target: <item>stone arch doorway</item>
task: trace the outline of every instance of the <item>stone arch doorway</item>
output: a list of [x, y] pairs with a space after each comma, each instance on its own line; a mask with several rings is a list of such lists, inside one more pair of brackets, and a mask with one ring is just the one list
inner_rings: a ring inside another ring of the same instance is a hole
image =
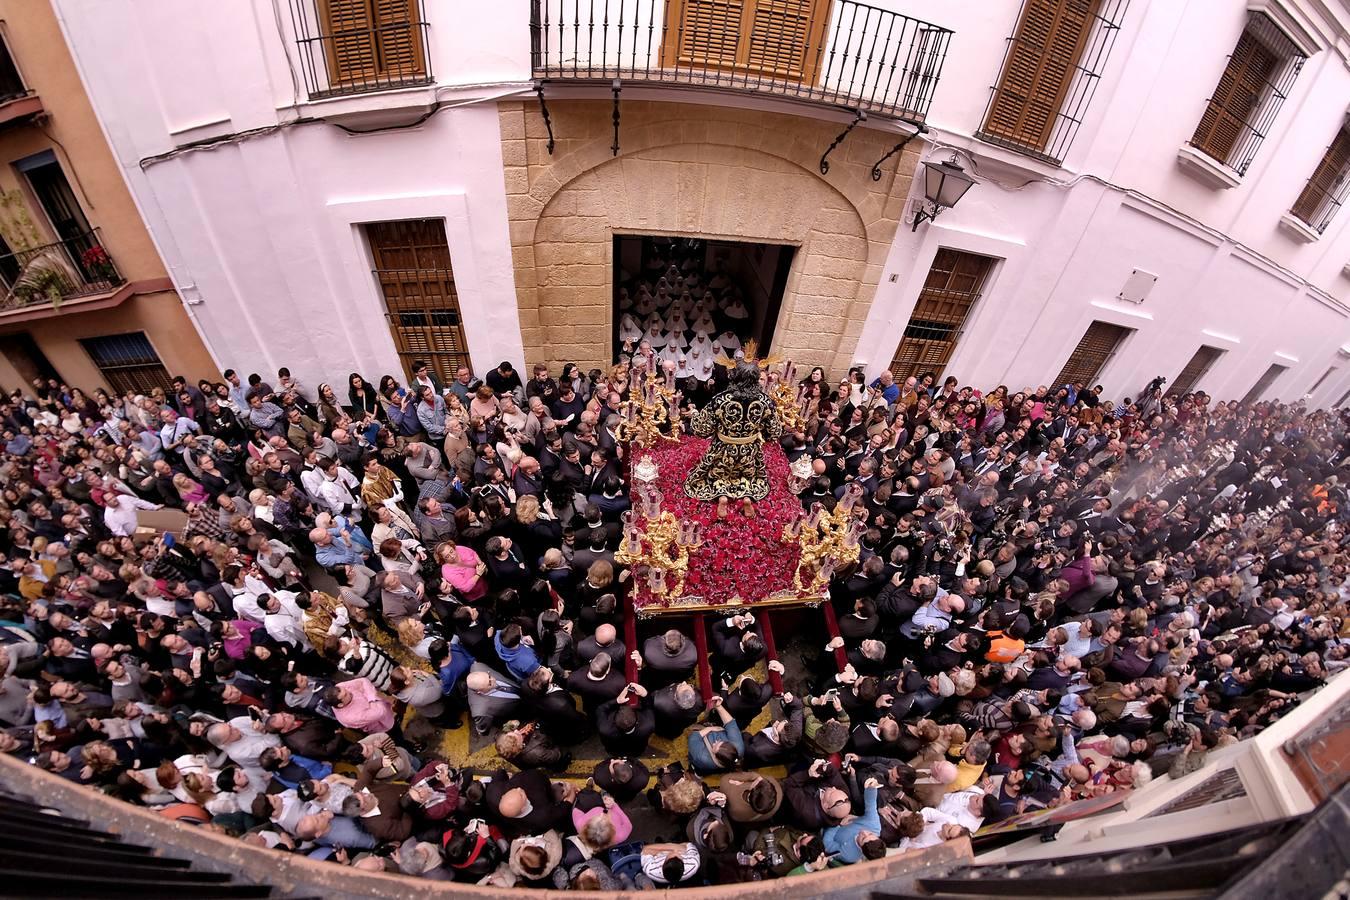
[[[610, 349], [614, 233], [682, 236], [794, 246], [796, 250], [774, 333], [775, 350], [801, 364], [841, 373], [850, 363], [908, 190], [917, 152], [907, 148], [900, 160], [902, 177], [890, 172], [878, 183], [870, 179], [870, 163], [886, 152], [895, 136], [858, 130], [827, 179], [816, 172], [820, 152], [833, 137], [833, 124], [761, 112], [670, 103], [636, 103], [625, 106], [622, 154], [610, 156], [609, 105], [578, 101], [561, 104], [554, 123], [559, 134], [588, 133], [588, 141], [561, 141], [556, 159], [534, 149], [532, 129], [541, 129], [520, 104], [502, 104], [504, 155], [523, 342], [528, 362], [576, 362], [587, 368], [607, 364]], [[509, 135], [518, 132], [527, 135], [516, 148]]]

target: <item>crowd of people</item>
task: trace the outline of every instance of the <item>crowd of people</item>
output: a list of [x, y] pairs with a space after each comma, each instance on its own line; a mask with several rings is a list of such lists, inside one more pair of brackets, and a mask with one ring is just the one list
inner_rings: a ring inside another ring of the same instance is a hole
[[[392, 377], [308, 388], [282, 369], [271, 384], [257, 374], [120, 396], [40, 381], [2, 403], [0, 748], [47, 771], [173, 818], [263, 846], [366, 869], [465, 882], [578, 889], [695, 885], [777, 878], [934, 845], [1017, 815], [1193, 771], [1212, 749], [1258, 732], [1347, 665], [1347, 413], [1276, 403], [1215, 402], [1201, 392], [1168, 397], [1160, 380], [1119, 403], [1082, 384], [981, 392], [952, 379], [807, 375], [807, 425], [781, 439], [789, 458], [809, 457], [814, 473], [801, 502], [831, 507], [850, 483], [864, 488], [861, 560], [835, 573], [829, 591], [840, 635], [806, 641], [802, 665], [768, 659], [754, 610], [708, 617], [714, 696], [702, 695], [693, 634], [657, 620], [625, 647], [624, 600], [632, 575], [613, 562], [628, 498], [626, 447], [615, 436], [631, 360], [603, 372], [536, 365], [526, 381], [506, 362], [479, 380], [465, 367], [446, 385], [420, 361], [406, 387]], [[444, 754], [446, 732], [460, 727], [493, 744], [502, 768], [478, 771]], [[596, 736], [607, 757], [576, 777], [572, 748]], [[687, 414], [727, 376], [720, 366], [708, 383], [683, 382]], [[683, 759], [648, 766], [652, 735], [674, 741]], [[630, 349], [659, 369], [654, 347], [640, 338]], [[178, 528], [145, 526], [177, 509]]]

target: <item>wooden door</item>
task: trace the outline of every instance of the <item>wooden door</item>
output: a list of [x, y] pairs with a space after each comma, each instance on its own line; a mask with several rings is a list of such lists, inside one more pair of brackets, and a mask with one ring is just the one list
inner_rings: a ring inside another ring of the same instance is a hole
[[365, 226], [374, 262], [374, 274], [384, 297], [387, 321], [398, 352], [409, 375], [413, 361], [426, 361], [446, 385], [452, 380], [458, 367], [469, 363], [450, 255], [442, 219], [424, 219], [374, 223]]

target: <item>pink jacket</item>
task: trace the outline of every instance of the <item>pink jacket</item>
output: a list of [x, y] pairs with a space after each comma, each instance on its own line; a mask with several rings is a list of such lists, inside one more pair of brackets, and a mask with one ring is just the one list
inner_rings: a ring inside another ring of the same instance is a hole
[[442, 577], [470, 602], [476, 601], [487, 593], [487, 584], [478, 574], [476, 568], [480, 560], [477, 554], [471, 549], [465, 546], [457, 546], [457, 552], [470, 564], [464, 565], [444, 564], [441, 569]]
[[[575, 829], [579, 835], [583, 834], [583, 827], [589, 821], [608, 812], [615, 830], [611, 846], [624, 843], [630, 835], [632, 830], [631, 823], [621, 807], [616, 804], [612, 809], [606, 809], [602, 804], [584, 812], [574, 808], [572, 812], [572, 819]], [[597, 851], [605, 848], [591, 848]]]

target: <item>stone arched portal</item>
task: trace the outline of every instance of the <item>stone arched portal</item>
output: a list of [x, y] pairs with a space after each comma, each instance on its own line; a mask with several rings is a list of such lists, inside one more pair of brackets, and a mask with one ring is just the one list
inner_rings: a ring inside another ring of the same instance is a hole
[[892, 134], [856, 129], [832, 156], [829, 176], [818, 174], [819, 155], [840, 130], [834, 123], [748, 110], [666, 103], [624, 103], [620, 156], [612, 157], [611, 107], [603, 102], [575, 101], [550, 104], [559, 145], [551, 158], [542, 146], [546, 136], [535, 108], [519, 103], [502, 104], [503, 148], [520, 317], [527, 362], [576, 362], [587, 368], [608, 362], [612, 308], [612, 238], [615, 233], [664, 234], [796, 245], [797, 249], [774, 337], [774, 349], [804, 366], [821, 365], [837, 375], [850, 365], [908, 191], [918, 151], [914, 141], [878, 182], [870, 180], [871, 165], [898, 139]]

